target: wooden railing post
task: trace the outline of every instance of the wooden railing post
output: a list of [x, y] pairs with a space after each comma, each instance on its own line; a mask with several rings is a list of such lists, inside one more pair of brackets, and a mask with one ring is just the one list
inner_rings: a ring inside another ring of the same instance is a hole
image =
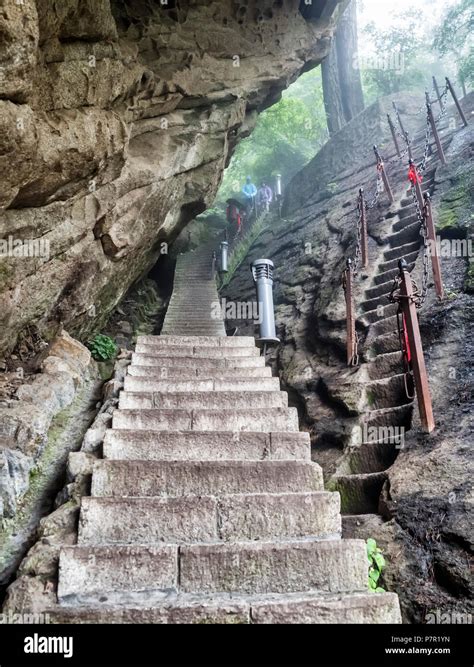
[[408, 150], [408, 156], [411, 160], [413, 156], [409, 138], [408, 133], [405, 129], [399, 112], [398, 108], [395, 103], [396, 102], [392, 102], [393, 107], [395, 111], [400, 128], [401, 132], [405, 138]]
[[353, 278], [352, 263], [350, 259], [347, 259], [343, 280], [345, 293], [346, 309], [346, 343], [347, 363], [348, 367], [354, 365], [354, 361], [356, 356], [356, 341], [355, 318], [355, 312], [353, 296]]
[[424, 207], [423, 211], [425, 219], [426, 225], [427, 236], [430, 243], [430, 251], [433, 276], [437, 296], [441, 299], [444, 297], [444, 289], [442, 279], [440, 259], [436, 240], [436, 232], [432, 212], [431, 199], [429, 193], [424, 193]]
[[385, 169], [383, 161], [378, 151], [378, 147], [374, 145], [374, 151], [376, 156], [377, 162], [377, 167], [381, 172], [382, 179], [386, 193], [391, 204], [394, 202], [394, 197], [392, 191]]
[[455, 103], [459, 113], [462, 121], [464, 125], [464, 127], [467, 127], [468, 123], [465, 115], [453, 87], [448, 77], [446, 77], [446, 83], [450, 91]]
[[426, 98], [427, 112], [428, 112], [429, 120], [433, 134], [437, 147], [439, 157], [443, 165], [447, 165], [446, 160], [436, 125], [432, 109], [428, 92], [425, 93]]
[[413, 288], [411, 278], [407, 268], [406, 260], [401, 259], [399, 265], [401, 282], [400, 289], [401, 305], [405, 320], [408, 339], [411, 355], [411, 361], [421, 422], [423, 427], [428, 433], [434, 430], [435, 426], [430, 392], [419, 327], [416, 306], [413, 300]]
[[442, 112], [443, 108], [442, 100], [438, 84], [435, 76], [432, 77], [434, 89], [435, 90], [439, 105], [440, 105], [440, 109]]
[[363, 188], [360, 188], [359, 193], [360, 228], [361, 250], [361, 257], [362, 265], [364, 268], [368, 266], [368, 235], [367, 222], [365, 201], [364, 196], [364, 192]]
[[388, 121], [392, 136], [395, 146], [398, 158], [399, 157], [401, 157], [401, 152], [399, 146], [397, 137], [395, 127], [391, 118], [390, 114], [387, 114]]

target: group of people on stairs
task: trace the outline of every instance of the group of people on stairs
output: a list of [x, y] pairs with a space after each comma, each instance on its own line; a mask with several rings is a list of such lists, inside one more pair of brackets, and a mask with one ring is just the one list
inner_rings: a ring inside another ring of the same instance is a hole
[[257, 189], [250, 176], [247, 176], [246, 181], [242, 188], [242, 192], [244, 196], [244, 204], [235, 198], [231, 198], [227, 199], [226, 218], [229, 226], [237, 234], [241, 233], [242, 226], [245, 220], [249, 220], [257, 214], [257, 211], [261, 212], [264, 211], [268, 212], [273, 201], [273, 192], [271, 187], [264, 181], [261, 182], [260, 188]]

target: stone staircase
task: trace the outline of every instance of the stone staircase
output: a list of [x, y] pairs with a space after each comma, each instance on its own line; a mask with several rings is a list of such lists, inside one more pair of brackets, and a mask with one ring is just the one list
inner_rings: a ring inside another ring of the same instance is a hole
[[216, 336], [222, 336], [226, 335], [223, 319], [216, 318], [216, 310], [211, 307], [218, 304], [218, 293], [215, 279], [212, 273], [212, 252], [215, 248], [215, 243], [203, 245], [195, 251], [179, 255], [176, 264], [173, 291], [168, 307], [161, 333], [165, 335], [170, 334]]
[[[95, 463], [90, 497], [82, 498], [77, 545], [61, 548], [57, 607], [49, 612], [55, 622], [200, 623], [371, 623], [400, 622], [398, 599], [394, 593], [373, 594], [367, 591], [368, 567], [364, 540], [341, 540], [340, 494], [324, 491], [321, 467], [310, 460], [310, 434], [298, 431], [297, 409], [288, 406], [288, 400], [251, 337], [225, 337], [223, 327], [213, 335], [181, 335], [187, 321], [179, 310], [170, 310], [164, 323], [168, 333], [176, 325], [175, 335], [139, 336], [111, 428], [105, 435], [102, 459]], [[192, 309], [192, 298], [200, 296], [200, 317], [193, 318], [193, 331], [207, 330], [212, 323], [206, 318], [214, 293], [208, 274], [210, 262], [202, 251], [179, 259], [171, 308], [178, 303]], [[189, 293], [184, 286], [194, 280]]]
[[[330, 486], [341, 493], [344, 528], [364, 525], [364, 515], [376, 514], [380, 511], [379, 503], [383, 487], [387, 479], [386, 470], [393, 464], [400, 450], [400, 439], [391, 435], [397, 429], [410, 430], [414, 402], [406, 396], [397, 322], [397, 305], [389, 303], [388, 297], [392, 288], [394, 279], [399, 272], [398, 263], [402, 257], [407, 261], [409, 271], [413, 270], [420, 253], [423, 249], [420, 227], [410, 188], [406, 188], [386, 216], [386, 234], [379, 241], [383, 246], [370, 285], [364, 292], [365, 299], [358, 306], [358, 320], [367, 332], [364, 344], [362, 371], [368, 379], [364, 384], [365, 404], [369, 406], [362, 418], [360, 425], [369, 433], [386, 429], [387, 435], [376, 440], [364, 440], [359, 444], [349, 446]], [[421, 191], [433, 192], [439, 159], [433, 137], [430, 143], [431, 154], [428, 158]], [[407, 159], [391, 169], [390, 176], [392, 186], [407, 180]], [[443, 150], [448, 148], [455, 134], [446, 122], [439, 127]], [[413, 146], [416, 162], [421, 159], [424, 147], [424, 131], [415, 134]]]

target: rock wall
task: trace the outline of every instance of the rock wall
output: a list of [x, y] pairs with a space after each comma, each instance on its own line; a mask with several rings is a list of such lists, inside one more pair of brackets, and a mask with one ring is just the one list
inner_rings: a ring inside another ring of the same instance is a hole
[[[3, 241], [0, 274], [1, 323], [0, 350], [11, 349], [24, 326], [36, 324], [41, 334], [49, 340], [61, 326], [80, 337], [101, 325], [128, 288], [154, 264], [163, 246], [175, 237], [187, 222], [212, 202], [225, 167], [238, 140], [252, 131], [258, 112], [278, 99], [281, 91], [303, 71], [318, 64], [327, 53], [335, 25], [348, 0], [314, 2], [310, 7], [295, 0], [171, 0], [165, 5], [156, 0], [65, 0], [57, 4], [45, 0], [4, 0], [0, 20], [0, 237]], [[35, 240], [34, 246], [13, 251], [13, 244]]]

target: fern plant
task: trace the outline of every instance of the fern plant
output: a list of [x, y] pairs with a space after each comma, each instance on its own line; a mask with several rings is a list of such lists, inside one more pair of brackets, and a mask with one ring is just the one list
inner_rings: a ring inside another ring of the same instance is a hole
[[108, 336], [101, 334], [97, 334], [87, 345], [93, 357], [97, 361], [106, 361], [113, 358], [117, 353], [118, 349], [116, 343]]
[[379, 592], [386, 592], [383, 588], [378, 586], [378, 582], [380, 578], [383, 569], [386, 565], [386, 562], [382, 553], [381, 549], [377, 546], [376, 542], [373, 538], [369, 538], [366, 542], [368, 562], [369, 563], [368, 580], [368, 587], [370, 591], [378, 593]]

